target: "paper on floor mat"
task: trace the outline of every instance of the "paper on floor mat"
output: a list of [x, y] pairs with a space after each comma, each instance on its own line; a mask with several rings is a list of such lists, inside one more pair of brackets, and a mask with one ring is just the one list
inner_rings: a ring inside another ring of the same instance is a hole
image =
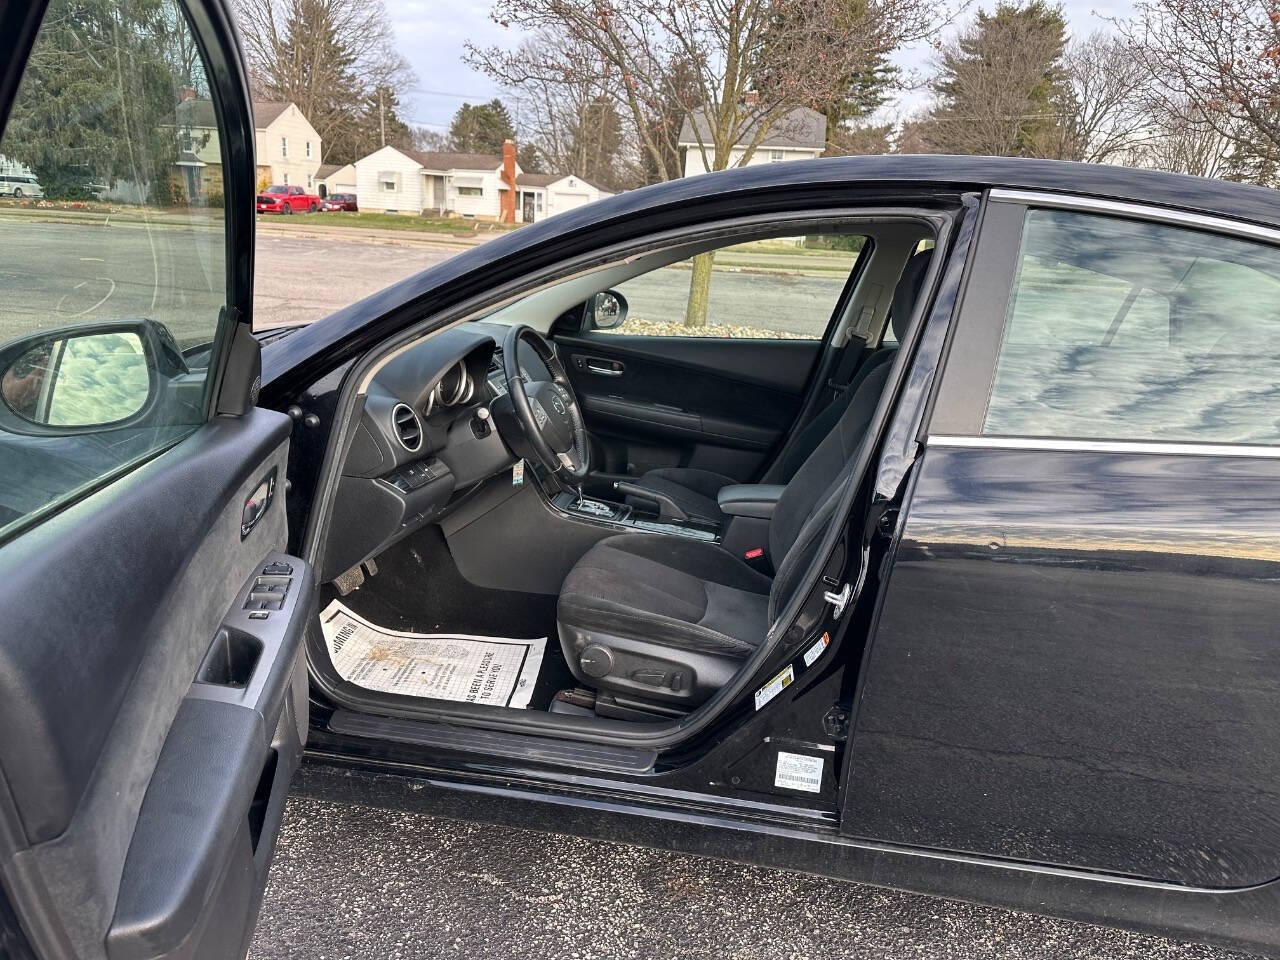
[[334, 667], [344, 680], [371, 690], [409, 696], [527, 709], [541, 666], [547, 638], [524, 640], [463, 635], [411, 633], [391, 630], [372, 624], [335, 599], [321, 615], [323, 635]]

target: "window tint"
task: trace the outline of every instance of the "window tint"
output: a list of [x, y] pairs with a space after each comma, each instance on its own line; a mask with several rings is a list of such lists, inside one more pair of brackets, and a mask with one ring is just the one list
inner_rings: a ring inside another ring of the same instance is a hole
[[[615, 287], [627, 299], [628, 309], [623, 323], [601, 333], [640, 336], [697, 336], [743, 338], [822, 339], [842, 291], [864, 247], [865, 237], [853, 235], [819, 235], [792, 237], [738, 244], [649, 272]], [[705, 297], [698, 297], [699, 278], [705, 283]]]
[[218, 140], [212, 112], [192, 109], [211, 100], [205, 69], [181, 10], [170, 0], [141, 4], [112, 0], [89, 4], [52, 0], [33, 48], [0, 147], [5, 166], [30, 172], [11, 179], [25, 185], [24, 197], [6, 189], [0, 231], [5, 266], [0, 271], [0, 532], [184, 437], [207, 418], [207, 380], [227, 289], [220, 154], [205, 147]]
[[1022, 247], [983, 431], [987, 435], [1280, 444], [1280, 251], [1267, 245], [1170, 226], [1062, 211], [1030, 211], [1025, 222]]

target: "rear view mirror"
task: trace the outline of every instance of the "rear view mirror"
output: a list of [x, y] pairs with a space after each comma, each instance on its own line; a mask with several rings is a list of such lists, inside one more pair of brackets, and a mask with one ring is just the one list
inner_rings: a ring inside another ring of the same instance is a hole
[[618, 328], [625, 321], [628, 309], [627, 301], [623, 295], [613, 290], [607, 290], [596, 294], [588, 303], [588, 308], [591, 314], [590, 328], [601, 330]]
[[0, 399], [10, 412], [28, 423], [55, 428], [94, 428], [127, 421], [145, 409], [155, 389], [152, 361], [140, 330], [127, 324], [105, 328], [74, 329], [38, 334], [9, 345], [0, 355]]

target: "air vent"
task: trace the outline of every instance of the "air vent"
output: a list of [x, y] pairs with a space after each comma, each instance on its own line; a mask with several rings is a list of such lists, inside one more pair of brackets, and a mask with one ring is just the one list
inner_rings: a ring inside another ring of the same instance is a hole
[[399, 403], [393, 408], [392, 415], [393, 428], [398, 440], [408, 451], [413, 452], [418, 450], [422, 443], [422, 430], [420, 422], [414, 411], [407, 404]]

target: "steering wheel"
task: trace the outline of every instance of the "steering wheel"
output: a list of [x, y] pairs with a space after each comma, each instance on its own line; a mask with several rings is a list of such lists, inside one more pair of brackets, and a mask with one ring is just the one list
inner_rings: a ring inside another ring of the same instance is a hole
[[[515, 413], [531, 446], [547, 468], [571, 483], [580, 482], [587, 474], [589, 467], [589, 445], [581, 411], [567, 376], [552, 347], [538, 332], [526, 325], [514, 325], [507, 334], [503, 346], [503, 366], [508, 392]], [[539, 380], [526, 383], [521, 373], [518, 355], [522, 340], [535, 350], [553, 377], [550, 381]]]

